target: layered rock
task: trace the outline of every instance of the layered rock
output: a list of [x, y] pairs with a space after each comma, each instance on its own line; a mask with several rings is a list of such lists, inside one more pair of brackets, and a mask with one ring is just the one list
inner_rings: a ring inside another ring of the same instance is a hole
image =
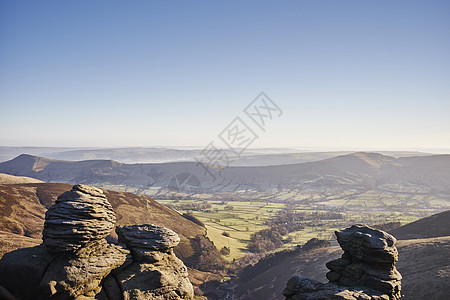
[[115, 276], [123, 293], [125, 299], [193, 299], [193, 287], [189, 280], [186, 266], [173, 254], [173, 248], [178, 244], [180, 240], [177, 234], [171, 230], [163, 227], [147, 224], [143, 225], [119, 226], [116, 229], [120, 243], [124, 243], [131, 251], [133, 256], [133, 262]]
[[287, 299], [401, 299], [401, 274], [394, 268], [399, 256], [395, 245], [396, 239], [387, 233], [364, 225], [354, 225], [349, 228], [336, 233], [337, 239], [344, 252], [341, 258], [329, 262], [325, 265], [331, 270], [326, 275], [330, 282], [326, 285], [300, 276], [292, 277], [283, 293]]
[[123, 226], [118, 229], [119, 241], [128, 246], [108, 243], [105, 238], [114, 227], [115, 216], [111, 206], [101, 190], [94, 187], [83, 185], [76, 185], [71, 190], [60, 195], [54, 205], [47, 211], [43, 235], [43, 244], [32, 248], [19, 249], [4, 255], [0, 262], [0, 299], [71, 299], [193, 299], [193, 288], [187, 277], [187, 267], [173, 254], [173, 247], [177, 245], [180, 239], [176, 233], [166, 228], [152, 225]]
[[119, 226], [116, 229], [119, 242], [125, 244], [128, 248], [132, 250], [135, 257], [145, 256], [146, 252], [152, 251], [171, 252], [174, 247], [179, 244], [180, 240], [179, 236], [173, 231], [167, 228], [150, 224], [141, 225]]
[[115, 222], [115, 215], [112, 207], [101, 190], [92, 186], [84, 185], [75, 185], [72, 190], [64, 193], [59, 196], [54, 205], [50, 207], [46, 213], [43, 234], [43, 240], [48, 249], [54, 252], [61, 253], [72, 252], [89, 244], [103, 239], [113, 230]]
[[121, 246], [107, 243], [105, 239], [85, 247], [81, 248], [75, 253], [67, 255], [58, 255], [47, 268], [45, 273], [40, 282], [39, 289], [39, 294], [43, 300], [53, 297], [60, 297], [66, 299], [73, 299], [81, 297], [92, 299], [102, 290], [102, 281], [113, 271], [129, 262], [127, 258], [129, 251]]
[[294, 300], [317, 300], [332, 299], [363, 300], [390, 300], [389, 296], [381, 292], [370, 289], [366, 287], [346, 287], [331, 283], [324, 284], [320, 282], [298, 275], [293, 277], [287, 282], [287, 286], [283, 292], [283, 294], [287, 299]]

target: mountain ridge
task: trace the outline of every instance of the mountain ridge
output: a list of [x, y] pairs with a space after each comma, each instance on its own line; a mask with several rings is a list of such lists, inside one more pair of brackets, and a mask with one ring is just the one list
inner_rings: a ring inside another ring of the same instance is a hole
[[287, 188], [304, 189], [309, 187], [338, 186], [345, 186], [354, 185], [364, 187], [398, 184], [408, 188], [412, 185], [417, 185], [424, 189], [440, 191], [450, 194], [450, 155], [417, 156], [397, 158], [377, 153], [357, 152], [318, 161], [293, 164], [262, 166], [230, 166], [222, 170], [218, 177], [221, 181], [215, 181], [197, 162], [181, 162], [126, 164], [111, 160], [59, 161], [28, 155], [21, 155], [9, 161], [0, 163], [0, 172], [18, 176], [27, 176], [48, 182], [60, 182], [73, 183], [125, 185], [140, 188], [156, 187], [163, 188], [168, 187], [171, 179], [179, 173], [188, 173], [194, 175], [201, 181], [203, 189], [215, 191], [235, 191], [241, 189], [269, 190], [282, 185]]

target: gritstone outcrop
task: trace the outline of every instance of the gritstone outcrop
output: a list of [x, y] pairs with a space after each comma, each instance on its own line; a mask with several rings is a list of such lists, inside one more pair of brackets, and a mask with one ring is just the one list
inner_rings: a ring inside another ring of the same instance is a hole
[[283, 293], [287, 299], [401, 299], [401, 274], [395, 269], [395, 264], [398, 260], [398, 253], [395, 245], [396, 239], [387, 233], [364, 225], [354, 225], [349, 228], [336, 233], [337, 239], [344, 252], [341, 258], [329, 262], [325, 265], [331, 270], [326, 275], [330, 282], [325, 284], [300, 276], [295, 276], [288, 281], [287, 286]]
[[126, 245], [107, 242], [105, 238], [115, 226], [115, 215], [110, 204], [101, 190], [88, 185], [75, 185], [72, 190], [61, 194], [55, 204], [47, 211], [43, 234], [43, 244], [32, 248], [19, 249], [4, 255], [0, 262], [0, 299], [158, 299], [193, 299], [193, 288], [187, 277], [187, 268], [174, 254], [172, 249], [179, 243], [178, 234], [166, 228], [150, 225], [125, 226], [118, 229], [120, 242]]
[[65, 192], [59, 196], [54, 205], [51, 206], [46, 213], [43, 234], [43, 239], [44, 243], [50, 251], [62, 253], [71, 252], [86, 246], [93, 242], [104, 239], [114, 229], [115, 219], [115, 215], [112, 207], [101, 190], [92, 186], [84, 185], [76, 185], [69, 191]]
[[118, 226], [116, 230], [120, 242], [123, 243], [130, 249], [133, 256], [133, 263], [117, 274], [116, 278], [123, 292], [125, 299], [152, 299], [156, 300], [171, 299], [190, 299], [193, 294], [193, 288], [188, 278], [188, 274], [187, 269], [181, 260], [176, 257], [173, 252], [173, 248], [178, 244], [180, 240], [177, 234], [171, 230], [163, 227], [145, 224], [147, 225]]

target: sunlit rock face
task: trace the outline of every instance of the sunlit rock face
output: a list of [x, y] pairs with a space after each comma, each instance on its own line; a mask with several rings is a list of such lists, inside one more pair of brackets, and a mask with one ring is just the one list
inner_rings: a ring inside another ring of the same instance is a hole
[[54, 205], [47, 210], [43, 236], [43, 244], [35, 247], [21, 249], [5, 254], [0, 261], [0, 299], [105, 299], [193, 299], [193, 287], [189, 280], [186, 266], [175, 256], [173, 249], [180, 241], [179, 236], [170, 229], [153, 225], [134, 225], [118, 227], [117, 231], [119, 239], [119, 244], [109, 243], [105, 238], [114, 229], [115, 213], [101, 189], [85, 185], [75, 185], [71, 190], [60, 195]]
[[116, 218], [112, 207], [101, 190], [92, 186], [84, 185], [74, 185], [72, 190], [64, 193], [59, 196], [55, 204], [50, 207], [46, 213], [43, 234], [43, 239], [44, 243], [50, 251], [59, 253], [72, 252], [89, 244], [103, 239], [113, 230]]
[[124, 243], [131, 251], [133, 258], [132, 264], [123, 269], [116, 277], [125, 299], [193, 299], [193, 288], [188, 278], [188, 274], [186, 266], [173, 254], [173, 248], [179, 243], [180, 239], [177, 234], [173, 231], [164, 227], [148, 224], [143, 225], [119, 226], [116, 229], [120, 243]]
[[337, 240], [344, 252], [341, 258], [329, 262], [325, 265], [331, 270], [326, 275], [330, 282], [325, 284], [300, 276], [295, 276], [288, 281], [287, 286], [283, 293], [287, 299], [401, 299], [401, 274], [395, 269], [395, 264], [398, 260], [398, 252], [395, 246], [396, 240], [393, 236], [383, 231], [377, 230], [364, 225], [354, 225], [349, 228], [336, 232]]

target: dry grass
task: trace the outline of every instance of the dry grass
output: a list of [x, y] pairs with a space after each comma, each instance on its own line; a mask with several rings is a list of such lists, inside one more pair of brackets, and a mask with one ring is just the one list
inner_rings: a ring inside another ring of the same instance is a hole
[[28, 183], [42, 183], [43, 181], [29, 177], [21, 176], [15, 176], [7, 174], [1, 173], [0, 174], [0, 184], [9, 184]]
[[[58, 183], [28, 183], [26, 184], [6, 184], [0, 185], [0, 230], [22, 236], [26, 236], [40, 240], [47, 208], [52, 205], [59, 195], [64, 192], [71, 189], [71, 185]], [[202, 227], [189, 221], [176, 212], [158, 203], [152, 199], [146, 196], [139, 196], [131, 193], [117, 192], [104, 190], [105, 194], [115, 210], [117, 219], [117, 225], [150, 223], [170, 228], [180, 235], [181, 241], [179, 245], [175, 249], [176, 254], [181, 258], [187, 258], [195, 254], [194, 253], [190, 243], [190, 239], [196, 236], [205, 234], [205, 228]], [[112, 237], [117, 237], [112, 231]]]

